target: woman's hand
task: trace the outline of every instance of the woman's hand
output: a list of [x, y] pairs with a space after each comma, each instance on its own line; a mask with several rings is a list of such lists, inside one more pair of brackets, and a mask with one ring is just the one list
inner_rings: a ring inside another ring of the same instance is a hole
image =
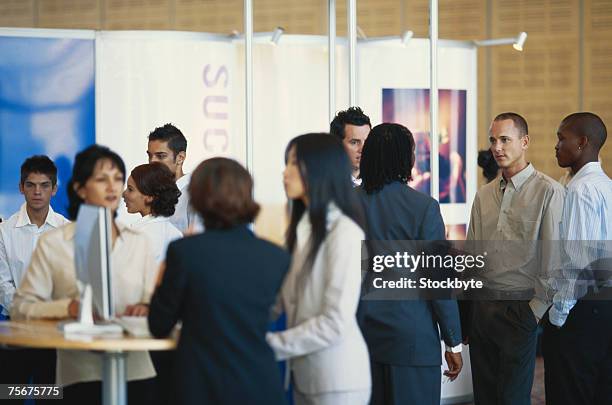
[[68, 307], [68, 315], [70, 318], [77, 319], [79, 315], [80, 302], [78, 300], [72, 299], [69, 304]]
[[138, 316], [143, 317], [148, 315], [149, 310], [149, 306], [146, 304], [137, 304], [133, 305], [128, 305], [124, 313], [124, 316]]

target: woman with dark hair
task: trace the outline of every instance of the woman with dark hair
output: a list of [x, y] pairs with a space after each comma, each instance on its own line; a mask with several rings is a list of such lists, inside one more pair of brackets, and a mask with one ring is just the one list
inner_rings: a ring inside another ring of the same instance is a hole
[[[457, 302], [449, 300], [428, 300], [405, 299], [383, 301], [363, 300], [359, 310], [359, 322], [369, 348], [372, 371], [372, 405], [391, 405], [408, 404], [431, 405], [440, 403], [441, 384], [440, 367], [441, 363], [440, 342], [440, 332], [447, 346], [445, 357], [450, 368], [444, 374], [454, 381], [462, 368], [461, 349], [461, 334]], [[374, 127], [365, 143], [360, 164], [360, 171], [363, 182], [358, 196], [367, 218], [367, 240], [445, 240], [445, 229], [438, 202], [429, 196], [415, 190], [408, 185], [415, 159], [415, 143], [411, 132], [402, 125], [385, 123]]]
[[166, 250], [169, 243], [182, 237], [182, 233], [168, 220], [174, 213], [177, 202], [181, 193], [176, 185], [175, 179], [168, 167], [161, 163], [155, 162], [138, 166], [132, 170], [127, 182], [127, 186], [123, 194], [128, 213], [137, 213], [141, 214], [141, 219], [130, 226], [149, 237], [156, 262], [161, 263], [165, 258]]
[[488, 183], [494, 180], [498, 176], [499, 172], [499, 167], [496, 162], [490, 149], [483, 150], [479, 150], [477, 160], [478, 166], [482, 168], [482, 173], [487, 182]]
[[361, 281], [360, 260], [361, 241], [365, 239], [351, 185], [351, 168], [348, 157], [340, 141], [328, 134], [313, 133], [295, 137], [287, 146], [284, 185], [291, 207], [291, 219], [287, 234], [287, 245], [293, 256], [291, 268], [283, 284], [276, 313], [283, 311], [287, 314], [287, 330], [268, 334], [267, 339], [279, 359], [287, 359], [294, 384], [294, 397], [296, 405], [316, 404], [320, 405], [367, 404], [370, 397], [371, 382], [367, 348], [355, 316], [359, 302]]
[[248, 171], [235, 161], [224, 158], [214, 158], [203, 161], [192, 174], [189, 190], [192, 206], [203, 218], [207, 232], [186, 237], [171, 243], [168, 248], [165, 271], [152, 300], [149, 316], [149, 327], [153, 335], [159, 337], [167, 336], [177, 322], [183, 321], [175, 359], [173, 403], [181, 404], [265, 404], [276, 405], [285, 403], [281, 380], [273, 354], [265, 339], [269, 314], [289, 265], [289, 255], [282, 249], [255, 236], [248, 227], [259, 211], [259, 206], [252, 199], [253, 183]]
[[[59, 318], [77, 318], [79, 310], [79, 293], [74, 262], [75, 222], [41, 235], [21, 285], [16, 294], [11, 314], [14, 319]], [[153, 291], [157, 270], [148, 240], [140, 233], [121, 226], [113, 220], [112, 227], [112, 277], [115, 282], [115, 313], [131, 315], [146, 314], [150, 297]], [[115, 213], [119, 203], [125, 178], [125, 167], [121, 158], [114, 152], [104, 146], [92, 145], [76, 155], [72, 176], [68, 186], [69, 198], [69, 213], [72, 220], [76, 219], [81, 203], [109, 208]], [[57, 383], [63, 386], [64, 404], [101, 404], [102, 358], [94, 353], [82, 351], [58, 350]], [[148, 352], [130, 352], [127, 356], [128, 399], [130, 404], [148, 404], [151, 381], [155, 374]]]

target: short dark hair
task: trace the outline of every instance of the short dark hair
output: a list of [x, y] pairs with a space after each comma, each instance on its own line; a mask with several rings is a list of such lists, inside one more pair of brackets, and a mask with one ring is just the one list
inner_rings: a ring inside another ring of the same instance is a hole
[[38, 173], [47, 175], [50, 179], [54, 187], [57, 183], [57, 168], [53, 161], [49, 157], [45, 155], [35, 155], [26, 159], [21, 166], [20, 179], [20, 184], [23, 185], [29, 175], [33, 173]]
[[512, 120], [515, 127], [519, 132], [519, 136], [522, 137], [528, 134], [528, 125], [526, 120], [520, 115], [516, 113], [512, 112], [506, 112], [499, 114], [495, 117], [493, 121]]
[[187, 146], [187, 141], [184, 135], [178, 128], [171, 124], [168, 123], [160, 127], [155, 128], [148, 136], [148, 141], [160, 141], [167, 142], [169, 149], [173, 152], [175, 157], [177, 156], [179, 152], [186, 152]]
[[252, 199], [253, 181], [250, 174], [244, 167], [234, 160], [226, 158], [217, 157], [204, 160], [192, 174], [189, 186], [190, 202], [193, 208], [202, 216], [206, 229], [226, 229], [238, 225], [252, 222], [259, 211], [259, 205]]
[[394, 123], [384, 123], [376, 126], [372, 129], [364, 145], [360, 163], [360, 176], [362, 180], [362, 186], [367, 193], [371, 194], [380, 190], [387, 184], [395, 182], [407, 183], [411, 179], [411, 172], [415, 162], [415, 142], [411, 131], [402, 125]]
[[343, 140], [345, 136], [345, 125], [349, 124], [351, 125], [360, 126], [367, 125], [371, 127], [370, 118], [366, 115], [364, 113], [361, 108], [356, 106], [357, 107], [351, 107], [344, 111], [339, 111], [330, 124], [330, 133], [341, 140]]
[[561, 126], [579, 136], [584, 136], [594, 145], [597, 150], [601, 149], [607, 138], [607, 129], [602, 119], [596, 114], [589, 112], [578, 112], [569, 115], [563, 119]]
[[151, 162], [153, 163], [143, 164], [138, 166], [133, 169], [130, 174], [138, 190], [144, 195], [154, 197], [150, 205], [152, 215], [156, 217], [158, 216], [169, 217], [173, 215], [181, 193], [176, 184], [174, 175], [167, 166], [159, 162]]
[[92, 176], [99, 161], [106, 160], [110, 162], [113, 167], [117, 167], [123, 175], [124, 181], [126, 172], [125, 165], [123, 161], [119, 155], [108, 148], [100, 145], [94, 144], [81, 151], [76, 155], [71, 178], [68, 184], [67, 189], [69, 204], [68, 209], [69, 219], [74, 220], [77, 218], [79, 208], [83, 201], [78, 195], [74, 188], [75, 184], [82, 186], [86, 183], [88, 179]]

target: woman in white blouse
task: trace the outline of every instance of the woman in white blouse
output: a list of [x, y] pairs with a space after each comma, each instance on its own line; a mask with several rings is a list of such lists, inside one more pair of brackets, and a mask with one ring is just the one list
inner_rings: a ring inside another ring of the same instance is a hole
[[132, 170], [127, 182], [127, 187], [123, 194], [128, 213], [137, 213], [141, 214], [141, 219], [130, 226], [143, 233], [150, 239], [155, 258], [158, 264], [164, 261], [167, 248], [169, 243], [184, 236], [168, 219], [173, 215], [181, 193], [176, 184], [173, 173], [163, 164], [156, 162], [138, 166]]
[[[76, 318], [79, 310], [79, 293], [74, 262], [74, 248], [75, 222], [41, 235], [21, 285], [16, 293], [11, 312], [12, 319], [61, 318]], [[138, 232], [122, 227], [113, 220], [112, 233], [112, 278], [116, 284], [115, 307], [116, 314], [144, 315], [148, 314], [148, 304], [154, 288], [157, 269], [148, 239]], [[70, 218], [75, 219], [82, 203], [110, 208], [115, 213], [120, 200], [125, 178], [125, 167], [121, 157], [104, 146], [92, 145], [76, 155], [72, 176], [68, 188]], [[75, 404], [101, 404], [101, 387], [102, 359], [98, 354], [82, 351], [58, 350], [57, 363], [57, 383], [63, 386], [64, 403]], [[148, 352], [130, 352], [127, 357], [128, 398], [130, 404], [150, 404], [152, 378], [155, 374]]]
[[291, 205], [291, 220], [287, 234], [287, 245], [293, 256], [291, 268], [283, 284], [279, 299], [280, 308], [275, 308], [278, 315], [283, 309], [287, 316], [287, 330], [268, 334], [267, 339], [279, 360], [287, 359], [294, 386], [294, 398], [297, 405], [316, 404], [320, 405], [367, 404], [370, 398], [371, 384], [370, 368], [367, 347], [357, 323], [356, 312], [360, 297], [361, 275], [360, 267], [361, 253], [361, 242], [364, 238], [351, 186], [351, 170], [348, 158], [340, 142], [328, 134], [306, 134], [293, 139], [287, 147], [284, 186]]

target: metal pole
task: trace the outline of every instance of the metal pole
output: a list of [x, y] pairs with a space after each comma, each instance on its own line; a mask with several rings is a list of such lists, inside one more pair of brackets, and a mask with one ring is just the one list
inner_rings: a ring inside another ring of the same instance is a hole
[[329, 52], [328, 57], [328, 81], [329, 89], [328, 87], [329, 102], [329, 123], [334, 119], [336, 106], [335, 97], [335, 87], [336, 83], [335, 70], [335, 60], [336, 26], [336, 5], [335, 0], [328, 0], [328, 48]]
[[244, 21], [245, 43], [245, 99], [246, 145], [246, 167], [253, 175], [253, 59], [252, 55], [253, 35], [253, 7], [252, 0], [244, 0]]
[[102, 397], [103, 401], [103, 405], [127, 405], [126, 371], [125, 358], [125, 353], [121, 352], [104, 352], [103, 355], [103, 383], [102, 381], [103, 391]]
[[437, 67], [438, 47], [438, 0], [430, 0], [430, 154], [431, 192], [432, 198], [439, 200], [439, 138], [438, 119], [439, 115], [438, 90], [438, 71]]
[[347, 0], [348, 29], [349, 55], [349, 106], [356, 106], [356, 53], [357, 31], [357, 25], [356, 0]]

